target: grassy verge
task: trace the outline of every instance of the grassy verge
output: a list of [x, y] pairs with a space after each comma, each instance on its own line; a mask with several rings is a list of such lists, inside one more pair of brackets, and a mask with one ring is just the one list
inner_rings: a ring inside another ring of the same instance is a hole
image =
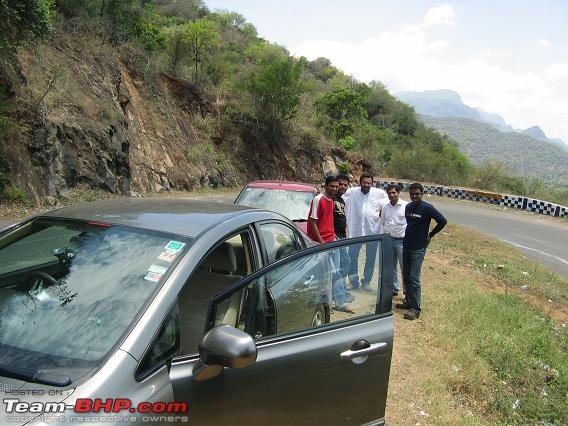
[[559, 276], [538, 263], [528, 260], [525, 255], [518, 251], [513, 249], [507, 244], [471, 230], [450, 225], [441, 236], [439, 243], [432, 247], [431, 252], [460, 268], [472, 270], [476, 275], [486, 277], [486, 284], [497, 287], [506, 294], [511, 293], [531, 296], [535, 302], [539, 302], [549, 313], [553, 309], [564, 312], [558, 312], [558, 318], [568, 320], [568, 284]]
[[[402, 319], [403, 312], [395, 311], [395, 344], [387, 413], [389, 424], [401, 425], [452, 424], [469, 425], [488, 424], [568, 424], [568, 327], [547, 314], [539, 302], [553, 292], [560, 302], [564, 299], [568, 283], [548, 272], [508, 246], [460, 227], [451, 226], [445, 234], [440, 236], [429, 249], [423, 271], [423, 312], [419, 321], [410, 322]], [[504, 290], [513, 280], [503, 268], [488, 266], [492, 264], [507, 265], [508, 271], [529, 271], [529, 276], [521, 274], [518, 278], [528, 279], [533, 292]], [[537, 282], [549, 283], [540, 287]], [[479, 261], [483, 257], [486, 268]]]

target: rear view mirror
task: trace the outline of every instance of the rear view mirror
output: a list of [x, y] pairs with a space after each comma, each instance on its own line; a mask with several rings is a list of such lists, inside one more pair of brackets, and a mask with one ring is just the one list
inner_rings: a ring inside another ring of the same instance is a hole
[[224, 367], [233, 368], [245, 368], [254, 364], [257, 356], [257, 349], [253, 339], [250, 335], [229, 325], [221, 325], [215, 327], [205, 334], [199, 345], [199, 349], [200, 359], [194, 368], [193, 373], [194, 379], [198, 381], [205, 380], [215, 377], [221, 373]]

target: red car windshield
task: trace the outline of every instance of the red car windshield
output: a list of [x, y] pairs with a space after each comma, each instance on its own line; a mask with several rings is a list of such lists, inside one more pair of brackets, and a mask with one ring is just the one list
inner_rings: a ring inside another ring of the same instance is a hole
[[308, 216], [309, 208], [311, 202], [315, 194], [312, 192], [261, 188], [247, 187], [241, 194], [236, 201], [237, 204], [270, 210], [281, 214], [294, 221], [306, 221]]

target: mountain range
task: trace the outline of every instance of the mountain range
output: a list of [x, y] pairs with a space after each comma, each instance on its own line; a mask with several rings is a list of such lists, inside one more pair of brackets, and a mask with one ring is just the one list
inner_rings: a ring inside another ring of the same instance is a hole
[[436, 117], [456, 117], [470, 119], [489, 124], [504, 132], [516, 132], [528, 135], [534, 138], [554, 144], [568, 150], [568, 145], [560, 139], [548, 138], [539, 126], [533, 126], [525, 130], [519, 129], [515, 129], [504, 120], [499, 114], [487, 112], [481, 109], [471, 107], [463, 103], [461, 96], [456, 92], [451, 90], [444, 89], [438, 90], [416, 92], [408, 91], [396, 93], [396, 97], [400, 100], [414, 107], [418, 114]]
[[450, 137], [467, 156], [477, 165], [489, 161], [497, 161], [503, 163], [514, 173], [521, 176], [531, 176], [554, 180], [568, 181], [568, 146], [561, 139], [550, 139], [538, 125], [524, 130], [513, 129], [499, 114], [491, 113], [471, 107], [463, 103], [459, 94], [450, 90], [439, 90], [419, 92], [400, 92], [395, 97], [414, 107], [424, 123]]

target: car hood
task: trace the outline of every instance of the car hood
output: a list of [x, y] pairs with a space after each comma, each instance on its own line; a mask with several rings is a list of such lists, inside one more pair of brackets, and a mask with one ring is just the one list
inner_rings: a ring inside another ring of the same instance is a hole
[[36, 424], [41, 423], [37, 420], [43, 415], [45, 419], [45, 423], [55, 423], [57, 417], [64, 413], [44, 413], [27, 411], [23, 412], [16, 412], [16, 410], [8, 411], [10, 406], [7, 400], [18, 400], [14, 403], [28, 403], [26, 404], [38, 403], [42, 404], [63, 402], [73, 393], [75, 389], [59, 389], [52, 386], [47, 386], [35, 383], [31, 383], [16, 379], [0, 377], [0, 391], [2, 402], [0, 405], [0, 424], [23, 425], [29, 423]]

